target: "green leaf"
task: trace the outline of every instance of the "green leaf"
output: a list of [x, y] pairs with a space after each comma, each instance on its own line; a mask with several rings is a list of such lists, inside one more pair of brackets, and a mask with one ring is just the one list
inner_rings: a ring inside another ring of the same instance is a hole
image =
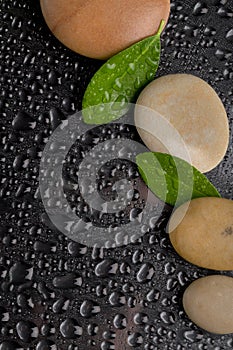
[[159, 65], [161, 45], [160, 42], [160, 37], [164, 24], [162, 20], [159, 29], [157, 33], [135, 44], [112, 57], [96, 72], [89, 84], [85, 92], [84, 97], [82, 102], [83, 116], [85, 123], [90, 124], [105, 124], [117, 119], [124, 115], [129, 109], [128, 103], [134, 103], [137, 97], [140, 92], [147, 84], [153, 80]]
[[194, 167], [187, 162], [177, 157], [168, 154], [155, 152], [140, 153], [136, 158], [136, 162], [141, 176], [151, 191], [158, 197], [165, 202], [173, 206], [178, 206], [191, 199], [203, 197], [220, 197], [220, 195], [216, 188], [212, 185], [206, 177]]

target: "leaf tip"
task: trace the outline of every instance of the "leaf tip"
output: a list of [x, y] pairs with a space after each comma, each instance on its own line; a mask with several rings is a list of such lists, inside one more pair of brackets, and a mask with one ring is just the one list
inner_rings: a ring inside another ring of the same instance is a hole
[[160, 36], [165, 26], [165, 21], [163, 18], [161, 21], [157, 32], [156, 35]]

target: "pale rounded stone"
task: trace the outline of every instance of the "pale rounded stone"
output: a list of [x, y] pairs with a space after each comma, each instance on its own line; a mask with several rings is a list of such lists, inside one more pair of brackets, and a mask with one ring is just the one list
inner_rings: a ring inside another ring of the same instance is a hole
[[177, 253], [184, 259], [195, 265], [205, 268], [216, 270], [233, 270], [233, 201], [226, 199], [214, 197], [204, 197], [191, 200], [188, 207], [186, 203], [176, 209], [169, 220], [168, 226], [168, 230], [171, 242]]
[[43, 15], [48, 26], [54, 35], [66, 46], [76, 52], [89, 57], [101, 59], [106, 59], [135, 43], [143, 39], [156, 33], [160, 24], [162, 19], [167, 20], [169, 16], [170, 8], [170, 0], [92, 0], [40, 0]]
[[233, 333], [233, 278], [219, 275], [214, 275], [201, 278], [193, 282], [186, 290], [183, 296], [183, 304], [185, 311], [190, 319], [198, 326], [209, 332], [219, 334], [226, 334]]
[[[211, 86], [201, 79], [195, 76], [188, 74], [171, 74], [154, 80], [140, 93], [137, 104], [151, 108], [167, 119], [172, 126], [179, 132], [190, 154], [191, 162], [199, 171], [206, 172], [216, 167], [225, 155], [229, 141], [229, 127], [227, 115], [224, 107], [220, 99]], [[136, 107], [135, 112], [135, 126], [144, 125], [150, 128], [150, 133], [138, 127], [138, 131], [143, 141], [151, 151], [167, 153], [177, 156], [176, 143], [174, 143], [172, 152], [168, 152], [165, 144], [161, 144], [158, 140], [157, 127], [153, 123], [150, 118], [146, 118]]]

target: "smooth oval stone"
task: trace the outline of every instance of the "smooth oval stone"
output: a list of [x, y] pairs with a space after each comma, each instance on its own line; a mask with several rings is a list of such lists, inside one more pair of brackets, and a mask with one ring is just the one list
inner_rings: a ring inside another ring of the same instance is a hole
[[101, 59], [106, 59], [135, 43], [143, 39], [156, 33], [162, 19], [167, 20], [169, 16], [170, 8], [170, 0], [92, 0], [40, 0], [43, 15], [48, 26], [54, 35], [66, 46], [76, 52], [89, 57]]
[[226, 199], [214, 197], [204, 197], [191, 200], [190, 203], [185, 203], [176, 209], [170, 219], [168, 225], [168, 230], [171, 242], [177, 253], [183, 258], [193, 264], [201, 267], [216, 270], [233, 270], [233, 201]]
[[[201, 79], [195, 76], [188, 74], [173, 74], [157, 78], [147, 86], [141, 93], [136, 103], [148, 107], [155, 111], [168, 120], [171, 125], [179, 132], [187, 148], [190, 155], [192, 165], [202, 172], [206, 172], [212, 169], [221, 161], [225, 154], [228, 146], [229, 138], [229, 127], [227, 115], [224, 107], [220, 99], [211, 86]], [[138, 131], [143, 141], [151, 151], [167, 153], [177, 156], [179, 156], [175, 139], [172, 146], [172, 150], [167, 151], [167, 145], [159, 142], [158, 138], [157, 123], [153, 123], [150, 117], [144, 115], [141, 110], [136, 108], [135, 113], [135, 126], [140, 125]], [[142, 129], [141, 126], [149, 127], [150, 133]], [[168, 139], [167, 144], [171, 142], [168, 131]]]
[[185, 311], [188, 316], [195, 324], [209, 332], [219, 334], [224, 334], [233, 333], [233, 278], [219, 275], [214, 275], [201, 278], [193, 282], [186, 290], [183, 296], [183, 304]]

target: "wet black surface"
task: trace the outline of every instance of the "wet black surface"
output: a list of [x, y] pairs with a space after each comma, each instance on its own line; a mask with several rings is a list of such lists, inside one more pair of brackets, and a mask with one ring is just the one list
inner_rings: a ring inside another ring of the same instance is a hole
[[[50, 33], [45, 24], [41, 14], [38, 1], [20, 0], [6, 0], [0, 2], [0, 79], [1, 89], [0, 112], [1, 173], [0, 202], [1, 225], [0, 230], [0, 349], [73, 350], [109, 349], [124, 350], [135, 348], [139, 349], [184, 350], [188, 349], [207, 350], [233, 349], [233, 336], [216, 336], [199, 329], [187, 319], [182, 308], [182, 293], [192, 280], [213, 272], [195, 267], [179, 258], [172, 248], [164, 231], [167, 215], [161, 218], [158, 224], [154, 225], [155, 218], [151, 217], [145, 234], [138, 242], [114, 249], [104, 249], [90, 248], [68, 239], [51, 225], [41, 202], [38, 187], [39, 164], [42, 152], [48, 139], [58, 124], [80, 108], [83, 94], [90, 79], [101, 63], [78, 55], [63, 47]], [[230, 123], [230, 146], [223, 162], [208, 175], [223, 196], [231, 199], [233, 194], [232, 147], [233, 91], [233, 4], [232, 0], [174, 1], [171, 7], [171, 18], [162, 39], [163, 52], [158, 76], [179, 71], [195, 74], [212, 84], [226, 107]], [[134, 180], [138, 177], [134, 165], [129, 164], [125, 167], [109, 164], [99, 172], [99, 184], [103, 197], [114, 196], [111, 187], [113, 179], [108, 182], [108, 173], [123, 174]], [[95, 136], [100, 139], [110, 134], [117, 138], [121, 134], [130, 139], [137, 139], [136, 131], [129, 128], [115, 130], [104, 126]], [[70, 197], [70, 201], [76, 203], [77, 211], [86, 214], [85, 204], [80, 203], [79, 196]], [[93, 147], [93, 136], [83, 138], [83, 148]], [[136, 192], [134, 206], [141, 204]]]

